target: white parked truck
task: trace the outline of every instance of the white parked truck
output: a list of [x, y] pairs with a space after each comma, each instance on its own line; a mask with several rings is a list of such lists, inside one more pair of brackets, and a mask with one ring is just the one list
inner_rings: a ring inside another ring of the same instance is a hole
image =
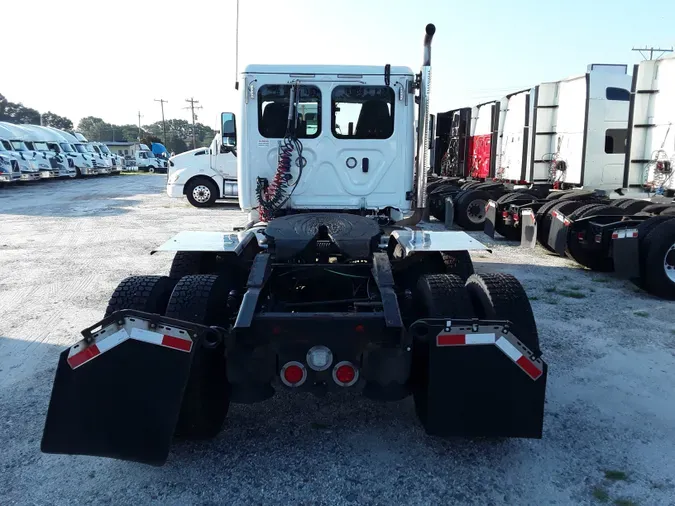
[[53, 178], [57, 178], [67, 174], [66, 164], [57, 160], [58, 155], [49, 150], [44, 142], [39, 143], [39, 147], [35, 141], [35, 134], [15, 124], [4, 123], [0, 125], [11, 132], [12, 136], [10, 142], [14, 150], [22, 153], [23, 157], [30, 162], [33, 166], [38, 168], [41, 179]]
[[227, 113], [222, 118], [223, 129], [221, 134], [216, 136], [209, 147], [195, 149], [173, 156], [169, 160], [167, 187], [167, 193], [169, 197], [180, 198], [186, 197], [191, 204], [197, 207], [207, 207], [212, 205], [219, 199], [238, 199], [236, 146], [235, 142], [235, 115]]
[[[548, 366], [542, 361], [535, 319], [524, 289], [514, 277], [504, 274], [474, 274], [468, 250], [486, 248], [464, 232], [431, 230], [424, 224], [429, 147], [429, 97], [432, 26], [427, 27], [421, 73], [395, 66], [249, 66], [241, 77], [241, 113], [236, 131], [240, 204], [257, 220], [233, 232], [181, 232], [158, 250], [176, 252], [169, 276], [134, 276], [123, 281], [113, 293], [103, 319], [82, 332], [84, 338], [60, 354], [41, 445], [42, 452], [104, 456], [159, 465], [165, 463], [173, 437], [208, 439], [221, 432], [230, 402], [262, 402], [274, 395], [276, 389], [321, 394], [349, 389], [372, 399], [395, 401], [412, 395], [419, 421], [429, 435], [541, 438]], [[302, 117], [306, 103], [319, 105], [321, 115]]]
[[[0, 124], [0, 154], [15, 161], [15, 163], [5, 164], [2, 171], [5, 175], [1, 178], [6, 182], [18, 180], [23, 181], [34, 181], [40, 179], [39, 164], [25, 153], [21, 150], [15, 149], [11, 141], [14, 137], [14, 131], [3, 124]], [[16, 170], [18, 167], [18, 177]]]
[[41, 137], [46, 141], [49, 149], [54, 152], [65, 158], [69, 166], [75, 169], [76, 176], [91, 175], [96, 174], [97, 171], [92, 160], [85, 157], [84, 153], [79, 153], [66, 137], [66, 133], [54, 128], [31, 125], [24, 125], [24, 127], [29, 127], [36, 131], [40, 132]]

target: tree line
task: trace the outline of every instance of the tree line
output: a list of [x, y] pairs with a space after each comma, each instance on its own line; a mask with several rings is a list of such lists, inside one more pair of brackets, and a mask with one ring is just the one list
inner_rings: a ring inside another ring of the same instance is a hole
[[[192, 124], [186, 120], [178, 119], [172, 119], [166, 120], [166, 142], [164, 142], [164, 129], [161, 121], [140, 127], [132, 124], [118, 125], [105, 122], [102, 118], [90, 116], [81, 119], [77, 126], [77, 131], [83, 134], [89, 141], [108, 142], [112, 141], [125, 142], [135, 142], [140, 140], [148, 145], [152, 142], [163, 142], [169, 151], [177, 154], [192, 148]], [[64, 130], [73, 130], [73, 122], [69, 119], [49, 111], [41, 114], [35, 109], [25, 106], [21, 103], [14, 103], [7, 100], [4, 95], [0, 94], [0, 121], [18, 124], [31, 124], [49, 126]], [[194, 127], [196, 147], [204, 147], [209, 145], [216, 133], [212, 128], [197, 122]]]

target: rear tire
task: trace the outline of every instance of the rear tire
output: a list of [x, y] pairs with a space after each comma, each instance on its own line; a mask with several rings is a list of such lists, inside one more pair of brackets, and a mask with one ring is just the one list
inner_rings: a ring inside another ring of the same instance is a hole
[[[585, 249], [580, 243], [576, 234], [568, 233], [567, 255], [581, 265], [598, 272], [609, 272], [614, 271], [613, 258], [599, 254], [595, 251]], [[582, 206], [570, 215], [571, 219], [576, 219], [601, 215], [615, 215], [620, 216], [624, 214], [624, 210], [619, 207], [612, 206], [605, 204], [591, 204], [586, 206]]]
[[105, 313], [105, 317], [117, 311], [128, 309], [163, 315], [166, 308], [176, 281], [164, 276], [133, 276], [123, 280], [117, 287], [109, 300]]
[[[177, 436], [189, 439], [206, 439], [215, 437], [222, 428], [229, 406], [231, 388], [227, 376], [225, 353], [223, 343], [208, 348], [197, 342], [195, 347], [190, 374], [184, 394], [176, 430]], [[200, 275], [183, 277], [176, 286], [169, 301], [165, 316], [208, 326], [227, 326], [230, 314], [226, 307], [228, 295], [233, 286], [228, 276]]]
[[208, 267], [208, 259], [213, 256], [203, 252], [183, 251], [178, 251], [175, 255], [170, 270], [169, 277], [172, 279], [179, 280], [184, 277], [189, 275], [206, 274], [210, 273]]
[[[421, 276], [415, 288], [414, 299], [417, 316], [421, 318], [427, 317], [429, 318], [440, 317], [468, 319], [473, 318], [473, 309], [463, 281], [459, 276], [443, 274]], [[413, 347], [413, 351], [411, 375], [411, 382], [416, 413], [426, 432], [430, 434], [435, 433], [429, 429], [428, 419], [429, 393], [429, 371], [430, 345], [429, 341], [415, 340]]]
[[643, 286], [649, 293], [665, 299], [675, 299], [675, 220], [667, 220], [654, 227], [641, 243], [645, 260], [644, 271], [642, 278]]
[[483, 230], [486, 214], [485, 208], [491, 196], [485, 190], [473, 189], [463, 191], [458, 197], [456, 203], [455, 221], [463, 228], [467, 230]]
[[513, 275], [499, 273], [475, 274], [466, 281], [466, 288], [472, 302], [476, 317], [483, 319], [508, 320], [512, 323], [512, 330], [514, 335], [537, 356], [541, 354], [537, 329], [533, 313], [527, 294], [518, 280]]

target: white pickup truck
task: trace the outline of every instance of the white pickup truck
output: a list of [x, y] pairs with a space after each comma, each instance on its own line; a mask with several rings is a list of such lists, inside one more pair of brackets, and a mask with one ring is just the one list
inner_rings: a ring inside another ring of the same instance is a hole
[[225, 113], [221, 119], [223, 126], [222, 135], [216, 135], [209, 147], [195, 149], [170, 157], [169, 162], [167, 185], [167, 193], [169, 197], [178, 198], [186, 197], [191, 204], [196, 207], [210, 207], [219, 199], [238, 199], [235, 129], [235, 119], [233, 114]]

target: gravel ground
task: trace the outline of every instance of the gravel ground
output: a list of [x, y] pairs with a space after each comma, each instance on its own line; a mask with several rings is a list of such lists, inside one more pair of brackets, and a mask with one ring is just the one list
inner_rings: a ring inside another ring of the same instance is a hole
[[44, 455], [38, 449], [58, 352], [78, 340], [79, 331], [99, 319], [116, 284], [127, 275], [167, 273], [172, 255], [147, 253], [180, 230], [224, 230], [245, 220], [239, 209], [225, 205], [203, 211], [163, 195], [164, 176], [141, 175], [89, 180], [61, 181], [0, 190], [0, 500], [0, 504], [376, 504], [607, 504], [675, 505], [675, 314], [672, 303], [653, 298], [626, 282], [607, 275], [586, 272], [567, 260], [548, 255], [543, 250], [525, 251], [509, 243], [491, 242], [494, 252], [474, 255], [477, 270], [511, 272], [523, 282], [532, 301], [539, 328], [542, 350], [550, 368], [543, 440], [472, 441], [427, 438], [415, 417], [412, 400], [379, 404], [345, 394], [321, 398], [282, 392], [271, 400], [255, 405], [232, 405], [224, 431], [212, 442], [174, 444], [167, 464], [162, 469], [105, 459]]

